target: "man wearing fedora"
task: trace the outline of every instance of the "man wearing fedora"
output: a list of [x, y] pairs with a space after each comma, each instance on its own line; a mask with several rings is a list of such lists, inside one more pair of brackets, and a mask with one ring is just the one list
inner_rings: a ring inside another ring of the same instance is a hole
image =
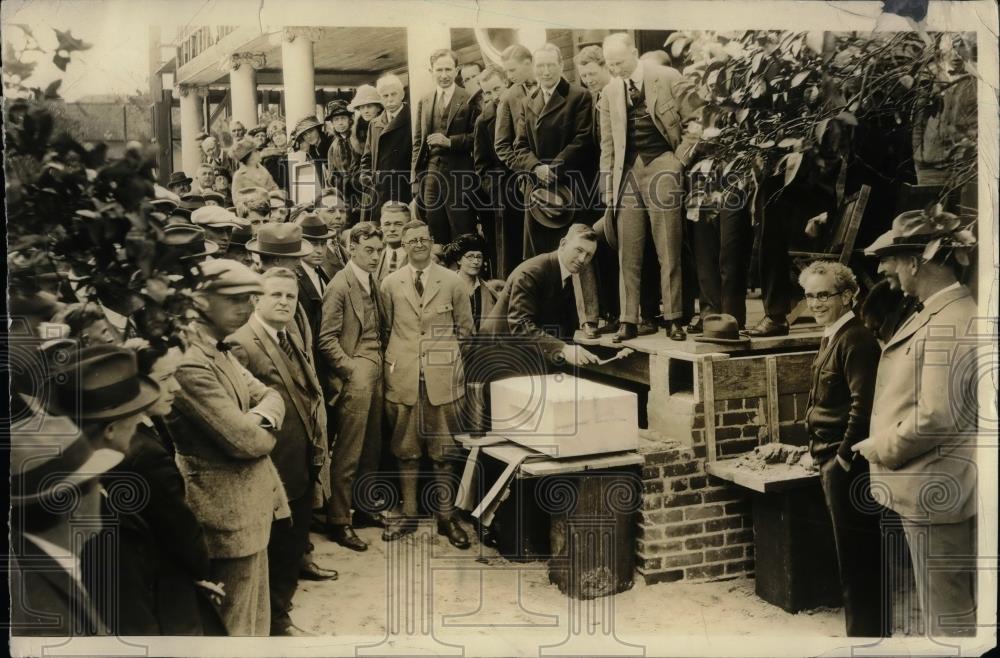
[[267, 549], [273, 520], [291, 516], [284, 487], [269, 455], [277, 443], [273, 432], [281, 428], [286, 411], [281, 395], [258, 380], [239, 363], [225, 339], [248, 322], [253, 310], [251, 296], [263, 292], [260, 276], [236, 261], [217, 259], [203, 264], [204, 279], [195, 294], [198, 317], [188, 327], [189, 346], [175, 375], [181, 387], [170, 422], [177, 455], [177, 463], [186, 484], [188, 504], [203, 525], [210, 555], [212, 579], [224, 583], [226, 595], [221, 612], [230, 635], [269, 635], [271, 621]]
[[[304, 632], [294, 625], [288, 615], [296, 588], [302, 560], [308, 550], [314, 487], [326, 458], [326, 411], [322, 390], [304, 346], [290, 329], [296, 309], [299, 284], [296, 274], [286, 268], [276, 267], [268, 270], [261, 277], [262, 292], [254, 296], [255, 312], [249, 321], [232, 335], [232, 341], [241, 347], [248, 371], [264, 384], [281, 395], [286, 412], [281, 428], [275, 431], [276, 444], [271, 456], [287, 494], [291, 517], [273, 521], [268, 547], [271, 612], [271, 635], [300, 635]], [[311, 578], [326, 580], [336, 578], [336, 573], [313, 564], [308, 567]]]
[[192, 178], [188, 176], [182, 171], [176, 171], [171, 173], [167, 183], [167, 189], [178, 195], [191, 191], [191, 186], [193, 182]]
[[930, 635], [974, 635], [976, 630], [973, 562], [976, 553], [977, 467], [975, 456], [978, 408], [977, 393], [980, 374], [977, 305], [968, 288], [957, 278], [957, 270], [969, 264], [969, 253], [975, 246], [974, 234], [954, 215], [937, 208], [904, 212], [893, 221], [892, 228], [867, 249], [881, 260], [879, 269], [907, 295], [918, 299], [922, 308], [901, 325], [884, 346], [878, 365], [869, 436], [851, 447], [869, 461], [873, 491], [883, 504], [899, 514], [911, 555], [919, 600]]
[[403, 242], [408, 254], [408, 264], [385, 278], [381, 285], [383, 308], [383, 334], [389, 336], [384, 359], [385, 395], [389, 424], [392, 429], [391, 449], [399, 464], [403, 515], [386, 528], [382, 539], [392, 541], [415, 531], [418, 511], [417, 493], [421, 458], [427, 456], [432, 461], [437, 496], [432, 505], [437, 521], [438, 533], [445, 535], [454, 547], [468, 549], [469, 540], [454, 514], [453, 502], [455, 493], [451, 462], [455, 445], [453, 433], [458, 431], [457, 404], [466, 393], [461, 343], [475, 333], [469, 299], [456, 273], [431, 262], [432, 243], [428, 226], [416, 219], [403, 228]]
[[324, 295], [322, 325], [318, 340], [320, 359], [326, 366], [328, 399], [334, 406], [331, 429], [334, 440], [331, 450], [331, 498], [327, 507], [327, 520], [331, 539], [352, 550], [365, 551], [368, 545], [354, 533], [351, 513], [355, 480], [377, 470], [381, 451], [383, 402], [383, 356], [387, 341], [381, 321], [381, 302], [374, 273], [378, 265], [382, 250], [382, 232], [371, 222], [361, 222], [350, 229], [350, 262], [334, 278]]
[[252, 226], [250, 223], [234, 228], [231, 234], [228, 248], [224, 257], [230, 259], [235, 260], [250, 268], [254, 267], [253, 254], [246, 250], [246, 244], [254, 238]]
[[299, 269], [295, 272], [299, 282], [299, 301], [309, 321], [314, 337], [318, 337], [322, 312], [323, 294], [330, 280], [323, 268], [330, 240], [336, 236], [315, 212], [305, 212], [296, 219], [296, 224], [302, 229], [302, 236], [312, 247], [312, 251], [301, 258]]
[[533, 53], [534, 71], [538, 84], [524, 102], [524, 119], [516, 132], [510, 164], [515, 171], [531, 176], [532, 185], [526, 199], [527, 210], [523, 240], [523, 257], [528, 258], [555, 250], [567, 226], [574, 221], [594, 223], [588, 195], [596, 173], [593, 134], [592, 98], [587, 90], [566, 80], [562, 75], [562, 54], [557, 46], [547, 43]]
[[613, 234], [609, 242], [619, 244], [621, 324], [614, 340], [618, 342], [637, 337], [640, 308], [640, 282], [646, 242], [652, 238], [659, 262], [662, 317], [669, 322], [668, 336], [674, 340], [684, 340], [681, 260], [683, 236], [682, 218], [684, 175], [698, 138], [686, 129], [697, 121], [697, 112], [689, 96], [680, 91], [681, 75], [677, 70], [640, 59], [632, 37], [626, 33], [614, 33], [605, 38], [603, 47], [605, 60], [614, 77], [600, 95], [600, 164], [605, 212], [604, 230]]
[[437, 88], [418, 102], [411, 154], [411, 181], [413, 194], [429, 226], [435, 243], [444, 244], [459, 235], [476, 231], [476, 216], [472, 194], [477, 184], [472, 156], [473, 134], [477, 111], [470, 103], [470, 94], [455, 83], [458, 58], [456, 53], [447, 49], [438, 49], [430, 55], [430, 71]]
[[875, 385], [875, 372], [880, 352], [878, 341], [855, 315], [851, 307], [859, 288], [855, 276], [847, 266], [833, 261], [815, 261], [802, 271], [798, 279], [805, 292], [806, 301], [818, 324], [823, 327], [823, 337], [812, 367], [811, 385], [805, 417], [810, 453], [820, 472], [820, 479], [832, 525], [843, 597], [847, 636], [884, 637], [891, 633], [888, 592], [883, 593], [880, 512], [856, 504], [858, 500], [870, 497], [869, 468], [865, 459], [855, 459], [852, 446], [867, 436]]
[[382, 76], [376, 81], [376, 88], [382, 100], [384, 111], [371, 122], [361, 158], [360, 170], [365, 191], [365, 196], [362, 208], [362, 220], [376, 222], [383, 204], [388, 201], [411, 202], [412, 195], [409, 179], [410, 160], [412, 153], [412, 129], [409, 109], [404, 100], [404, 87], [397, 75], [389, 73]]

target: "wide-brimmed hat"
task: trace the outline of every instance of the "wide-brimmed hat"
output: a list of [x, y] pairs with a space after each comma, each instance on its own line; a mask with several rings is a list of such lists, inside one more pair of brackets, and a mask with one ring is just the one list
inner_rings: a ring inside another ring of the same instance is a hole
[[169, 247], [173, 248], [182, 260], [211, 255], [218, 252], [220, 248], [218, 244], [213, 241], [207, 239], [203, 228], [190, 224], [176, 224], [168, 226], [164, 229], [162, 242]]
[[348, 108], [347, 102], [338, 99], [330, 101], [325, 108], [324, 119], [327, 120], [331, 119], [337, 116], [343, 116], [352, 117], [353, 115], [352, 111]]
[[124, 457], [123, 453], [110, 449], [94, 449], [93, 444], [68, 417], [55, 415], [39, 409], [32, 415], [12, 424], [10, 428], [10, 503], [17, 507], [36, 504], [55, 498], [65, 499], [68, 488], [94, 480], [118, 465]]
[[329, 230], [325, 222], [319, 216], [312, 212], [306, 212], [299, 217], [296, 222], [302, 229], [303, 238], [312, 241], [326, 240], [334, 236], [334, 233]]
[[695, 341], [700, 342], [726, 344], [746, 344], [750, 342], [750, 338], [739, 333], [739, 324], [734, 316], [727, 314], [709, 314], [703, 317], [703, 334], [694, 337]]
[[248, 130], [247, 133], [248, 136], [253, 136], [258, 134], [262, 134], [266, 136], [266, 127], [259, 125]]
[[893, 221], [891, 229], [881, 235], [870, 245], [863, 250], [865, 255], [883, 257], [899, 253], [920, 253], [925, 260], [929, 260], [938, 249], [954, 249], [965, 250], [973, 248], [976, 243], [975, 237], [970, 230], [962, 227], [961, 220], [957, 215], [946, 212], [938, 205], [928, 209], [906, 211], [898, 215]]
[[536, 185], [530, 188], [526, 201], [529, 205], [529, 211], [533, 219], [547, 228], [559, 229], [567, 226], [572, 222], [575, 212], [574, 198], [571, 190], [564, 185], [557, 184], [548, 186]]
[[234, 246], [240, 249], [245, 249], [246, 244], [253, 239], [253, 232], [249, 223], [245, 225], [240, 225], [234, 228], [230, 236], [229, 249], [230, 251]]
[[291, 136], [291, 141], [295, 142], [310, 130], [321, 128], [323, 124], [314, 116], [307, 116], [298, 121], [295, 126]]
[[307, 255], [313, 251], [312, 245], [304, 239], [302, 229], [299, 225], [290, 223], [280, 223], [276, 224], [265, 224], [259, 229], [256, 239], [246, 243], [246, 249], [250, 252], [272, 256], [299, 257]]
[[56, 402], [62, 410], [72, 417], [87, 421], [92, 420], [113, 420], [139, 413], [155, 403], [159, 398], [160, 388], [152, 379], [139, 374], [135, 352], [115, 345], [97, 345], [79, 350], [70, 362], [54, 371], [53, 378]]
[[261, 276], [239, 261], [228, 259], [212, 259], [201, 265], [202, 279], [198, 287], [199, 291], [212, 293], [220, 295], [229, 295], [258, 294], [263, 292], [261, 281]]
[[168, 186], [173, 185], [191, 184], [194, 180], [182, 171], [176, 171], [171, 173], [168, 182]]
[[232, 147], [230, 152], [232, 158], [241, 163], [245, 157], [258, 149], [257, 145], [255, 141], [247, 136], [238, 140]]
[[175, 208], [179, 207], [179, 202], [169, 198], [156, 198], [150, 201], [150, 205], [157, 211], [162, 212], [169, 215]]
[[375, 87], [371, 85], [360, 85], [357, 89], [354, 97], [348, 106], [349, 110], [357, 110], [364, 105], [373, 104], [377, 104], [383, 107], [383, 102]]

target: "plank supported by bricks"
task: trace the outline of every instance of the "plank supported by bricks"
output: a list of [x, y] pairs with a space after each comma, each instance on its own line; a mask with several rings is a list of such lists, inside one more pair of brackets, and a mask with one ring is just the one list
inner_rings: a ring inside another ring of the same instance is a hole
[[766, 396], [768, 435], [770, 442], [775, 443], [779, 442], [779, 429], [780, 425], [778, 401], [778, 374], [777, 359], [774, 355], [765, 357], [766, 373]]

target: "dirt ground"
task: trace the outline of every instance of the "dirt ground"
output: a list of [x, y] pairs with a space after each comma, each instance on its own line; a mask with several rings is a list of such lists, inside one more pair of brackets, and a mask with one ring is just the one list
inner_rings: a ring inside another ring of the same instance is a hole
[[[559, 647], [562, 655], [634, 655], [639, 645], [649, 648], [649, 635], [705, 635], [756, 636], [769, 633], [804, 637], [842, 637], [845, 629], [841, 609], [826, 609], [791, 615], [754, 595], [754, 580], [746, 578], [700, 584], [670, 583], [646, 586], [639, 577], [631, 591], [587, 602], [570, 599], [549, 582], [545, 562], [513, 563], [475, 541], [467, 552], [454, 549], [427, 520], [414, 538], [388, 544], [381, 541], [379, 528], [359, 528], [358, 533], [369, 545], [369, 551], [356, 554], [313, 533], [316, 561], [340, 571], [337, 582], [301, 582], [291, 615], [295, 623], [307, 631], [353, 644], [372, 644], [371, 653], [392, 653], [392, 649], [415, 653], [452, 654], [460, 646], [466, 655], [538, 655], [540, 646]], [[575, 641], [585, 641], [587, 649], [572, 650]], [[603, 649], [597, 652], [594, 642], [600, 642]]]

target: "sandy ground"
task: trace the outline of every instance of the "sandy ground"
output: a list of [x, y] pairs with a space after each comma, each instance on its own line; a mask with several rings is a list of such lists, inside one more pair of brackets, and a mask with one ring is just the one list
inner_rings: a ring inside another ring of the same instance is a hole
[[[561, 647], [563, 655], [633, 655], [644, 645], [649, 655], [657, 652], [648, 646], [650, 634], [757, 636], [768, 633], [807, 637], [842, 637], [845, 629], [841, 610], [826, 609], [792, 615], [755, 597], [753, 579], [744, 578], [703, 584], [669, 583], [647, 586], [639, 579], [630, 591], [588, 602], [570, 599], [549, 583], [545, 562], [513, 563], [474, 541], [468, 552], [455, 549], [425, 521], [416, 537], [388, 544], [381, 541], [379, 528], [359, 528], [358, 533], [370, 546], [366, 553], [354, 553], [313, 533], [316, 561], [339, 570], [337, 582], [301, 582], [291, 615], [295, 623], [307, 631], [353, 643], [362, 642], [358, 635], [368, 636], [375, 654], [406, 648], [407, 653], [453, 654], [457, 644], [468, 655], [538, 655], [540, 646]], [[572, 650], [574, 641], [585, 641], [586, 649]]]

